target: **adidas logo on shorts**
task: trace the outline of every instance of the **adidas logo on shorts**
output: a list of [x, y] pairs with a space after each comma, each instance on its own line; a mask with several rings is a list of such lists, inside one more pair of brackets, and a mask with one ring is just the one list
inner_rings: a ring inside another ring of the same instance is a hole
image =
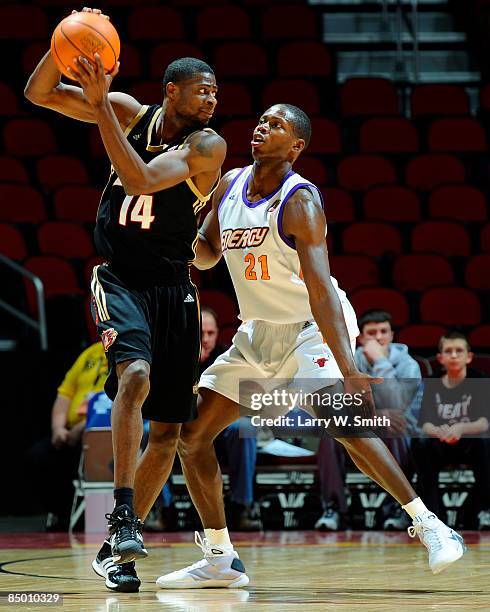
[[184, 303], [191, 303], [195, 302], [195, 300], [189, 292], [184, 300]]

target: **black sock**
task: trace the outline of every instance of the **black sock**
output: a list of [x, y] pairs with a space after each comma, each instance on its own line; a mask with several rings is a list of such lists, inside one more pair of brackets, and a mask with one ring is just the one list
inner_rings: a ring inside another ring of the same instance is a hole
[[127, 505], [133, 511], [133, 500], [134, 490], [131, 488], [118, 488], [114, 490], [115, 509], [123, 505]]

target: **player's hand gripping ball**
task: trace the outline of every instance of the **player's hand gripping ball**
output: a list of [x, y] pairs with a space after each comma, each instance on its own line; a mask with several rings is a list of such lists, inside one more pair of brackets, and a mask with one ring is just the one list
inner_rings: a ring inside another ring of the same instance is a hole
[[81, 12], [73, 11], [71, 15], [62, 20], [55, 29], [51, 41], [51, 54], [58, 68], [63, 75], [74, 80], [74, 76], [66, 68], [78, 69], [73, 59], [83, 55], [95, 66], [94, 54], [98, 52], [106, 73], [110, 73], [116, 65], [120, 54], [120, 40], [117, 32], [107, 16], [101, 14], [100, 10], [84, 8]]

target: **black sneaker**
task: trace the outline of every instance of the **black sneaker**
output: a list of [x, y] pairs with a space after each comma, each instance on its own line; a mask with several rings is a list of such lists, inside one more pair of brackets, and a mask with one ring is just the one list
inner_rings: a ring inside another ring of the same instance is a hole
[[147, 557], [148, 553], [144, 546], [142, 534], [142, 524], [138, 517], [136, 517], [130, 507], [125, 504], [116, 508], [111, 514], [107, 514], [106, 517], [109, 523], [109, 539], [111, 547], [113, 561], [118, 564], [122, 564], [134, 561], [138, 559]]
[[97, 574], [105, 579], [105, 584], [108, 589], [118, 592], [138, 592], [141, 582], [136, 573], [134, 562], [119, 564], [114, 563], [109, 542], [105, 541], [102, 547], [95, 558], [92, 563], [92, 568]]

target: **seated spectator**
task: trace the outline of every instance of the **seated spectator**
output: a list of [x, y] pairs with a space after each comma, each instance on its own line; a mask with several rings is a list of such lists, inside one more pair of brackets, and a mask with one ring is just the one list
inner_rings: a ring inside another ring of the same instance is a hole
[[[372, 310], [365, 313], [359, 320], [360, 335], [358, 339], [360, 346], [356, 349], [355, 360], [359, 371], [385, 380], [382, 384], [373, 386], [373, 394], [378, 415], [390, 416], [391, 425], [383, 439], [408, 478], [413, 477], [413, 468], [410, 453], [409, 435], [416, 432], [416, 420], [410, 412], [410, 404], [421, 383], [421, 372], [418, 364], [409, 354], [407, 345], [393, 342], [394, 333], [390, 314], [384, 311]], [[321, 530], [338, 530], [340, 521], [340, 514], [347, 514], [347, 503], [345, 493], [345, 468], [346, 454], [343, 446], [331, 437], [323, 437], [320, 442], [318, 456], [319, 475], [324, 513], [314, 526]], [[383, 509], [386, 517], [384, 529], [404, 529], [410, 524], [408, 516], [396, 503], [387, 502]]]
[[[255, 434], [255, 429], [251, 426], [249, 418], [242, 418], [225, 429], [215, 440], [215, 448], [220, 463], [228, 466], [230, 482], [230, 498], [231, 502], [229, 522], [232, 529], [239, 530], [259, 530], [262, 526], [261, 520], [254, 516], [253, 501], [253, 491], [257, 449], [257, 442]], [[200, 371], [202, 372], [213, 363], [217, 356], [225, 351], [226, 347], [218, 344], [219, 327], [216, 313], [211, 308], [204, 306], [202, 310], [202, 342]]]
[[449, 464], [466, 464], [472, 467], [475, 480], [475, 491], [480, 495], [478, 516], [480, 529], [490, 529], [490, 440], [482, 436], [488, 431], [489, 398], [479, 381], [472, 381], [468, 376], [468, 366], [474, 357], [465, 335], [458, 332], [451, 332], [441, 337], [437, 357], [445, 371], [441, 377], [425, 383], [419, 422], [426, 437], [412, 440], [412, 451], [417, 470], [420, 491], [429, 506], [436, 514], [440, 512], [440, 500], [438, 482], [440, 471]]
[[108, 371], [106, 356], [101, 342], [96, 342], [81, 353], [58, 388], [57, 395], [51, 411], [51, 436], [35, 443], [28, 453], [30, 468], [38, 476], [35, 481], [39, 483], [39, 497], [48, 513], [46, 528], [50, 530], [68, 530], [69, 521], [73, 498], [73, 480], [77, 475], [80, 458], [82, 433], [85, 427], [86, 406], [90, 396], [103, 390]]

